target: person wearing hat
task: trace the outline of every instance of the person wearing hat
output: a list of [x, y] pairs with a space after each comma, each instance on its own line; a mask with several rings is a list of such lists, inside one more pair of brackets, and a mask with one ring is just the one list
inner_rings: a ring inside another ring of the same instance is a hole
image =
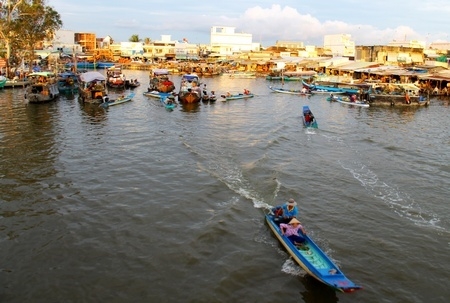
[[[300, 245], [304, 243], [305, 239], [302, 235], [306, 234], [306, 232], [300, 221], [295, 218], [291, 219], [293, 220], [290, 220], [289, 224], [282, 223], [280, 224], [280, 228], [282, 235], [286, 236], [294, 245]], [[301, 234], [299, 232], [300, 230]]]
[[276, 221], [280, 222], [281, 223], [287, 223], [292, 219], [298, 216], [299, 215], [296, 201], [292, 198], [291, 198], [284, 204], [276, 207], [272, 209], [272, 211], [275, 215]]

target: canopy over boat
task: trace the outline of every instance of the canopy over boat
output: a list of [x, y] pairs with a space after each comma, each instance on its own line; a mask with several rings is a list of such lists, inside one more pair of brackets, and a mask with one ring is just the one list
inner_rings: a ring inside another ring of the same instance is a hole
[[152, 72], [153, 74], [158, 76], [163, 75], [168, 75], [169, 73], [170, 72], [166, 69], [153, 69]]
[[81, 81], [85, 82], [100, 81], [105, 81], [106, 79], [104, 75], [98, 72], [94, 71], [90, 71], [82, 74], [80, 76]]
[[184, 74], [182, 78], [188, 81], [198, 81], [198, 77], [197, 75], [187, 74], [185, 76]]

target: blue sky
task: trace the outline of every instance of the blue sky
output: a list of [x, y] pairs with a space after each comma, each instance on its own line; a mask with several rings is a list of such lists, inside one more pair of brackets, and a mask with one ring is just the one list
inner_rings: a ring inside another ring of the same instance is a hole
[[47, 4], [60, 13], [63, 23], [63, 29], [79, 32], [93, 32], [99, 37], [111, 36], [116, 42], [127, 41], [135, 33], [142, 39], [160, 40], [162, 35], [171, 35], [172, 40], [181, 40], [186, 37], [190, 43], [209, 43], [211, 26], [236, 26], [236, 32], [252, 33], [254, 42], [260, 42], [264, 46], [274, 45], [277, 40], [290, 40], [301, 41], [308, 45], [323, 46], [323, 36], [329, 34], [350, 34], [357, 45], [381, 45], [394, 40], [399, 41], [419, 40], [427, 43], [449, 41], [450, 27], [449, 23], [450, 7], [448, 0], [375, 0], [371, 1], [353, 0], [291, 0], [285, 1], [227, 0], [185, 1], [135, 0], [131, 1], [117, 0], [47, 0]]

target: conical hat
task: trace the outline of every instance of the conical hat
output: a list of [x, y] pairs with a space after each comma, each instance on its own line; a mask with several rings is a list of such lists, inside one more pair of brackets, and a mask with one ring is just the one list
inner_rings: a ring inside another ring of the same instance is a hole
[[292, 220], [288, 223], [290, 224], [292, 224], [296, 223], [301, 224], [301, 222], [295, 218], [291, 219]]

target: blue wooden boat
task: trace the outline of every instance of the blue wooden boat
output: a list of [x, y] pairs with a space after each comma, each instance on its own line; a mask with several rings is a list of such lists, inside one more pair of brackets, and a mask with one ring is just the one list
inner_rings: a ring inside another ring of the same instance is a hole
[[155, 98], [159, 99], [164, 98], [171, 96], [173, 96], [173, 93], [167, 93], [161, 92], [154, 90], [152, 91], [148, 91], [143, 93], [144, 96]]
[[[94, 69], [98, 67], [98, 63], [96, 62], [85, 62], [81, 61], [76, 63], [76, 67], [78, 69]], [[65, 65], [68, 68], [70, 68], [74, 66], [75, 64], [73, 63], [69, 63]]]
[[349, 293], [361, 289], [362, 287], [349, 280], [338, 267], [317, 245], [308, 235], [303, 235], [306, 240], [304, 244], [298, 247], [293, 244], [286, 236], [282, 235], [280, 228], [277, 222], [274, 221], [274, 216], [271, 214], [266, 214], [265, 217], [267, 223], [277, 238], [294, 260], [310, 275], [319, 281], [329, 286], [338, 291]]
[[79, 92], [79, 85], [78, 81], [77, 74], [76, 74], [72, 72], [64, 72], [59, 74], [58, 75], [58, 81], [57, 79], [58, 89], [61, 95], [62, 94], [75, 94]]
[[342, 94], [349, 93], [356, 93], [359, 91], [357, 90], [350, 90], [338, 87], [338, 86], [319, 85], [315, 84], [309, 84], [304, 81], [302, 81], [303, 86], [307, 88], [312, 92], [315, 93], [321, 93], [319, 92], [326, 93]]
[[222, 95], [222, 96], [225, 100], [223, 101], [229, 101], [233, 100], [244, 99], [253, 98], [254, 96], [255, 95], [251, 93], [247, 94], [243, 94], [239, 93], [241, 94], [227, 95]]
[[305, 127], [310, 128], [318, 128], [318, 124], [316, 119], [312, 113], [309, 107], [310, 106], [304, 105], [306, 106], [303, 106], [302, 116], [302, 120]]
[[173, 98], [165, 97], [161, 97], [160, 100], [161, 104], [168, 110], [172, 110], [176, 107], [176, 103], [174, 102]]
[[102, 98], [106, 101], [102, 103], [99, 105], [105, 108], [116, 105], [132, 101], [132, 100], [135, 95], [134, 91], [128, 94], [129, 95], [118, 97], [117, 99], [113, 100], [107, 100], [106, 97]]

